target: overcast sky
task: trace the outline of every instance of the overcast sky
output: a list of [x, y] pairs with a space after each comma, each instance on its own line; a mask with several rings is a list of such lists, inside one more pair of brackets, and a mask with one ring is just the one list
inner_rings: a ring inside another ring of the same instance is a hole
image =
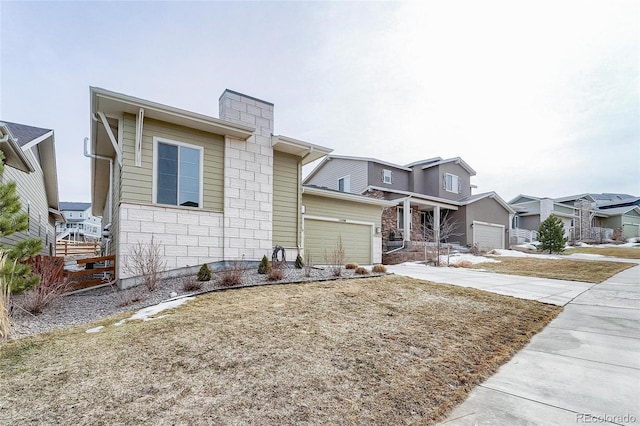
[[12, 2], [0, 0], [0, 119], [55, 130], [60, 199], [64, 201], [90, 201], [89, 159], [83, 157], [83, 138], [89, 135], [89, 85], [217, 117], [219, 95], [227, 88], [275, 103], [275, 133], [334, 148], [334, 154], [372, 157], [401, 164], [436, 156], [463, 158], [476, 172], [477, 192], [495, 191], [508, 201], [519, 193], [555, 197], [586, 192], [622, 192], [640, 196], [640, 2], [635, 0], [563, 1], [313, 2]]

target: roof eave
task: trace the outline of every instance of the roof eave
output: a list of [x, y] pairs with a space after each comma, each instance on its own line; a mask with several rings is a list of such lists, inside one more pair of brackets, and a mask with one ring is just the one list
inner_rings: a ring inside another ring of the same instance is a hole
[[281, 135], [272, 135], [272, 146], [275, 151], [287, 153], [301, 157], [302, 164], [305, 165], [326, 156], [331, 153], [333, 149]]
[[302, 193], [305, 194], [321, 196], [336, 199], [380, 206], [383, 207], [391, 207], [397, 205], [396, 201], [392, 201], [373, 198], [355, 194], [339, 192], [318, 188], [306, 186], [302, 185]]

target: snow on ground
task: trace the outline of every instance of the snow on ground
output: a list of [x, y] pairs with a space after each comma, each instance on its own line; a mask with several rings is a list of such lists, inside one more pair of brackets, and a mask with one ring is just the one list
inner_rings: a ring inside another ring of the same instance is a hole
[[[501, 261], [481, 256], [475, 256], [471, 254], [467, 253], [457, 253], [449, 255], [449, 264], [454, 265], [458, 264], [464, 261], [470, 262], [472, 264], [487, 263], [498, 263]], [[447, 265], [447, 256], [445, 255], [440, 256], [440, 261], [442, 265]]]
[[175, 299], [160, 303], [143, 309], [137, 312], [128, 319], [131, 320], [140, 319], [146, 321], [153, 319], [152, 316], [157, 314], [162, 311], [175, 308], [190, 300], [196, 299], [194, 297], [185, 297], [183, 298]]
[[[153, 317], [161, 312], [169, 309], [173, 309], [190, 300], [196, 299], [194, 297], [181, 297], [183, 298], [172, 299], [140, 310], [130, 317], [131, 318], [121, 320], [113, 324], [115, 326], [122, 326], [126, 321], [139, 319], [143, 321], [148, 321], [165, 317], [167, 315], [162, 315], [158, 317]], [[105, 326], [99, 326], [93, 328], [87, 329], [85, 333], [96, 333], [101, 331]]]
[[636, 238], [631, 238], [628, 242], [621, 244], [614, 244], [610, 243], [600, 244], [594, 244], [594, 245], [582, 242], [576, 243], [576, 247], [570, 246], [566, 246], [565, 249], [570, 249], [578, 247], [604, 248], [629, 248], [638, 247], [638, 243]]
[[549, 259], [558, 259], [560, 257], [547, 254], [537, 253], [527, 253], [515, 250], [495, 249], [487, 253], [494, 256], [513, 257], [529, 257]]

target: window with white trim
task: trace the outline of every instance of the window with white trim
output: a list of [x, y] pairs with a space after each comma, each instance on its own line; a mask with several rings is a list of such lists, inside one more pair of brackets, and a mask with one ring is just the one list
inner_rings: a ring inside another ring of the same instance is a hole
[[387, 184], [391, 184], [392, 182], [392, 171], [387, 169], [383, 169], [383, 183]]
[[350, 192], [350, 175], [346, 176], [338, 179], [338, 191], [343, 192]]
[[192, 207], [202, 207], [202, 191], [203, 148], [198, 146], [154, 137], [154, 202], [160, 204], [174, 205]]
[[404, 211], [403, 207], [398, 207], [397, 210], [397, 228], [400, 229], [404, 229]]
[[449, 192], [458, 193], [460, 193], [460, 181], [458, 176], [452, 174], [446, 173], [445, 176], [445, 190]]

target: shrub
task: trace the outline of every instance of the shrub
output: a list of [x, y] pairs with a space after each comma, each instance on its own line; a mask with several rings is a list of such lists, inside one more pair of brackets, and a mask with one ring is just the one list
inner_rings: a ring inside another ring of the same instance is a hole
[[244, 276], [244, 271], [240, 265], [235, 262], [232, 266], [224, 268], [218, 275], [218, 283], [223, 286], [228, 287], [242, 284]]
[[354, 272], [357, 274], [362, 275], [369, 275], [370, 273], [370, 271], [363, 267], [357, 267]]
[[470, 253], [474, 256], [478, 256], [482, 255], [482, 252], [479, 247], [477, 243], [474, 243], [470, 248]]
[[141, 276], [144, 284], [149, 291], [153, 291], [157, 289], [159, 279], [159, 275], [164, 269], [166, 262], [162, 260], [159, 243], [155, 243], [153, 237], [149, 243], [139, 242], [133, 246], [130, 254], [125, 262], [124, 269], [134, 276]]
[[564, 236], [564, 226], [561, 219], [557, 215], [552, 214], [541, 223], [538, 232], [538, 240], [540, 243], [540, 249], [544, 251], [548, 250], [550, 253], [563, 251], [568, 238]]
[[305, 252], [305, 256], [304, 267], [305, 275], [306, 277], [310, 277], [313, 269], [313, 260], [311, 255], [307, 252]]
[[[183, 290], [187, 292], [189, 292], [201, 290], [202, 286], [202, 285], [201, 281], [205, 281], [201, 279], [198, 273], [198, 280], [191, 276], [183, 278]], [[209, 269], [209, 277], [206, 281], [209, 281], [211, 277], [211, 272]], [[202, 265], [205, 266], [207, 265]]]
[[197, 280], [200, 281], [210, 281], [211, 279], [211, 274], [212, 276], [211, 270], [206, 263], [204, 264], [203, 264], [199, 271], [197, 275]]
[[144, 298], [139, 294], [127, 294], [123, 293], [118, 296], [118, 301], [117, 306], [120, 307], [125, 307], [139, 302], [144, 300]]
[[283, 279], [284, 277], [284, 273], [283, 268], [279, 267], [275, 267], [270, 270], [267, 274], [267, 280], [270, 281], [279, 281]]
[[327, 253], [325, 249], [325, 261], [329, 266], [330, 271], [332, 276], [339, 277], [342, 273], [342, 267], [344, 260], [345, 253], [341, 237], [339, 236], [336, 242], [336, 245], [332, 252]]
[[372, 271], [375, 273], [386, 273], [387, 271], [387, 267], [381, 264], [377, 264], [373, 266]]
[[452, 264], [449, 266], [454, 267], [465, 268], [469, 268], [473, 266], [473, 263], [467, 260], [463, 260], [455, 264]]
[[271, 269], [271, 265], [269, 261], [266, 256], [267, 255], [264, 255], [258, 267], [258, 273], [261, 274], [267, 274]]
[[39, 262], [36, 263], [34, 271], [40, 278], [39, 282], [34, 288], [24, 292], [22, 307], [27, 311], [35, 315], [40, 314], [49, 305], [62, 297], [70, 288], [70, 282], [62, 276], [63, 263], [61, 259], [41, 257]]
[[296, 269], [302, 269], [304, 265], [304, 263], [302, 257], [298, 254], [295, 260], [295, 261], [294, 265]]
[[356, 269], [360, 266], [356, 263], [348, 263], [345, 265], [345, 269]]

